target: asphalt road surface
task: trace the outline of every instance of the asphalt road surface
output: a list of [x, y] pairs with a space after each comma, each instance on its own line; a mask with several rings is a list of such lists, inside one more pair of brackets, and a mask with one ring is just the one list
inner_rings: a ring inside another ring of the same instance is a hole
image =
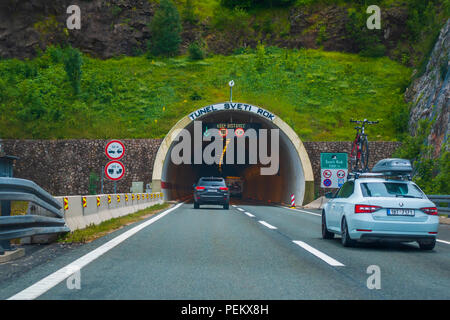
[[[361, 244], [353, 248], [343, 248], [338, 236], [332, 240], [322, 240], [321, 235], [321, 218], [319, 210], [295, 210], [282, 207], [237, 203], [226, 210], [216, 206], [203, 206], [199, 209], [193, 209], [193, 203], [183, 203], [144, 221], [129, 226], [50, 260], [15, 278], [0, 288], [0, 299], [31, 299], [243, 299], [450, 299], [450, 226], [441, 224], [438, 236], [440, 240], [433, 251], [421, 251], [416, 243], [400, 244]], [[368, 289], [367, 280], [373, 274], [367, 272], [368, 267], [373, 265], [380, 270], [380, 289]], [[74, 266], [81, 268], [79, 274], [70, 275], [77, 270]], [[80, 283], [81, 289], [74, 288], [75, 283]]]

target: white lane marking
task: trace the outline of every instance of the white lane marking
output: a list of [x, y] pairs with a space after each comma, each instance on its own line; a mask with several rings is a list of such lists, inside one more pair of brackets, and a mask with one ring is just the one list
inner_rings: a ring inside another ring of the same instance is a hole
[[250, 217], [256, 217], [254, 215], [248, 212], [243, 212]]
[[311, 212], [303, 210], [292, 208], [281, 207], [283, 208], [291, 210], [299, 211], [300, 212], [309, 214], [317, 216], [321, 216], [321, 214]]
[[293, 242], [311, 253], [329, 264], [329, 265], [334, 266], [343, 266], [345, 265], [327, 255], [320, 251], [301, 241], [297, 241], [293, 240]]
[[237, 208], [237, 210], [241, 211], [245, 211], [245, 210], [241, 208]]
[[441, 239], [437, 239], [435, 240], [442, 243], [449, 244], [450, 246], [450, 242], [449, 241], [439, 240]]
[[109, 241], [101, 246], [55, 272], [20, 292], [8, 299], [9, 300], [28, 300], [35, 299], [60, 283], [73, 274], [75, 270], [79, 270], [102, 255], [132, 236], [141, 230], [155, 222], [182, 205], [182, 202], [174, 207], [167, 210], [155, 217], [129, 230]]
[[264, 221], [260, 220], [259, 223], [263, 224], [265, 226], [270, 229], [277, 229], [277, 227], [273, 226], [268, 223]]

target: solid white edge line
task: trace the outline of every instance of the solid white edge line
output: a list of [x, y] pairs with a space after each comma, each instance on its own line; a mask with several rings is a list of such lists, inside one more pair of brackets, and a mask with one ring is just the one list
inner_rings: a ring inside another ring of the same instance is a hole
[[309, 214], [317, 216], [321, 216], [321, 214], [311, 212], [299, 209], [294, 208], [282, 207], [283, 208], [291, 210], [299, 211], [300, 212]]
[[243, 212], [250, 217], [256, 217], [254, 215], [248, 212]]
[[71, 263], [46, 277], [34, 284], [11, 297], [7, 300], [30, 300], [35, 299], [63, 281], [75, 272], [81, 269], [99, 257], [135, 234], [181, 206], [185, 202], [183, 202], [167, 210], [131, 229], [123, 233]]
[[329, 265], [334, 266], [343, 266], [345, 265], [327, 255], [324, 253], [312, 247], [304, 242], [300, 241], [293, 240], [293, 242], [314, 255], [319, 258], [328, 263]]
[[277, 227], [273, 226], [266, 222], [262, 220], [260, 220], [259, 223], [263, 224], [265, 226], [270, 229], [277, 229]]
[[449, 244], [450, 246], [450, 242], [448, 241], [437, 239], [436, 240], [437, 242], [446, 243], [444, 244]]

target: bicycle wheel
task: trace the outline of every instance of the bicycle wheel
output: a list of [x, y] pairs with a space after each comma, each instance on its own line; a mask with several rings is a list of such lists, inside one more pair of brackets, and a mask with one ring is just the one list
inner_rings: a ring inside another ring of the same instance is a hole
[[360, 162], [358, 158], [358, 144], [360, 144], [356, 141], [353, 142], [351, 153], [350, 156], [350, 167], [353, 172], [355, 172], [359, 170], [359, 164]]
[[366, 136], [364, 136], [362, 141], [361, 142], [361, 158], [360, 156], [361, 169], [363, 172], [367, 172], [368, 170], [369, 152], [369, 147], [368, 140]]

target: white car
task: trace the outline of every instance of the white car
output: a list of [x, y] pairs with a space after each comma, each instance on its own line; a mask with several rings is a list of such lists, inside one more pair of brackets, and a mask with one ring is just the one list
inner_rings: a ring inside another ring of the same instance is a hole
[[371, 177], [357, 177], [347, 181], [334, 196], [330, 192], [326, 196], [331, 199], [325, 204], [322, 213], [322, 238], [331, 239], [336, 234], [341, 235], [343, 246], [351, 246], [357, 241], [389, 241], [408, 242], [417, 241], [422, 250], [432, 250], [435, 246], [439, 223], [437, 209], [434, 203], [429, 200], [416, 184], [411, 181], [406, 181], [376, 177], [376, 173]]

